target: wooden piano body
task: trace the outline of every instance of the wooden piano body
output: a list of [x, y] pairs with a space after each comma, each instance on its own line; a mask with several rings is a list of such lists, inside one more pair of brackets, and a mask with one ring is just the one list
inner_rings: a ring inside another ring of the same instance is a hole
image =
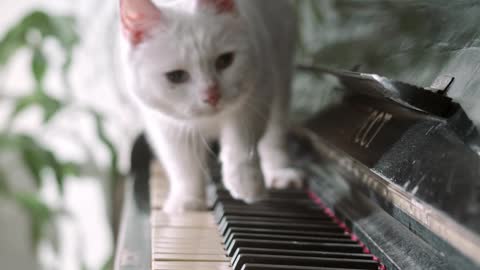
[[[477, 129], [480, 122], [480, 18], [480, 1], [425, 1], [355, 1], [351, 0], [331, 1], [303, 1], [298, 7], [303, 15], [302, 39], [305, 44], [299, 54], [304, 59], [298, 69], [297, 91], [294, 106], [297, 123], [292, 129], [291, 149], [299, 165], [309, 173], [309, 191], [321, 198], [323, 204], [351, 229], [352, 233], [362, 241], [387, 269], [480, 269], [480, 142]], [[152, 269], [149, 172], [150, 156], [144, 142], [138, 141], [132, 155], [132, 180], [127, 185], [121, 230], [117, 249], [116, 269]], [[311, 18], [314, 12], [323, 19], [317, 21]], [[324, 102], [334, 95], [335, 102]]]

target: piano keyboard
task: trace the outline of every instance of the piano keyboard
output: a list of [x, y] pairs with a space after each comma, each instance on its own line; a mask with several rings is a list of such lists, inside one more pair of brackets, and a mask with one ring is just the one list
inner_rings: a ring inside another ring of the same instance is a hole
[[272, 191], [268, 200], [254, 205], [247, 205], [231, 198], [228, 192], [220, 188], [216, 192], [214, 208], [213, 212], [200, 212], [170, 215], [162, 212], [161, 208], [168, 189], [167, 185], [157, 177], [151, 184], [151, 199], [152, 211], [151, 216], [152, 238], [152, 270], [274, 270], [293, 269], [304, 270], [363, 269], [384, 269], [375, 257], [367, 252], [364, 246], [359, 242], [320, 207], [312, 201], [304, 191]]

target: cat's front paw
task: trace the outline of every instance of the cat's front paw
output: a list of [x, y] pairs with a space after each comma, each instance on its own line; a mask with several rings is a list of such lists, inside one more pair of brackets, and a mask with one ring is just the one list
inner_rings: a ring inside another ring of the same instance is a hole
[[233, 170], [228, 170], [224, 171], [224, 181], [225, 187], [229, 190], [231, 195], [233, 198], [242, 200], [248, 203], [253, 203], [261, 200], [265, 198], [267, 194], [266, 188], [263, 180], [263, 176], [261, 171], [258, 166], [250, 165], [242, 165], [244, 166], [239, 166]]
[[277, 169], [266, 172], [265, 175], [266, 186], [270, 189], [277, 189], [296, 188], [301, 189], [304, 185], [304, 180], [305, 176], [300, 170], [293, 168], [280, 168], [282, 169]]
[[194, 211], [203, 211], [207, 210], [207, 205], [205, 199], [192, 197], [192, 198], [180, 196], [170, 196], [165, 202], [163, 207], [163, 211], [167, 213], [182, 213]]

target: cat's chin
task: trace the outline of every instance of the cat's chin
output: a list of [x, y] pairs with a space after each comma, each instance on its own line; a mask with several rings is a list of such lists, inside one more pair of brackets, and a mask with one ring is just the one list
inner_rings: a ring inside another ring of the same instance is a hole
[[199, 118], [197, 119], [202, 119], [207, 118], [214, 117], [220, 114], [224, 111], [223, 106], [216, 106], [218, 107], [203, 108], [195, 109], [191, 109], [187, 115], [188, 118], [194, 119]]

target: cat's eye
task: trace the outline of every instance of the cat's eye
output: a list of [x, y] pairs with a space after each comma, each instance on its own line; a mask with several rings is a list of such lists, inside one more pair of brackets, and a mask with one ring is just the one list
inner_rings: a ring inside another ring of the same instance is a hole
[[166, 78], [172, 83], [177, 84], [179, 84], [187, 82], [190, 78], [189, 74], [187, 71], [181, 70], [174, 70], [176, 71], [172, 71], [165, 74]]
[[229, 52], [221, 55], [216, 59], [215, 66], [218, 71], [221, 71], [226, 69], [231, 66], [234, 60], [235, 56], [233, 52]]

